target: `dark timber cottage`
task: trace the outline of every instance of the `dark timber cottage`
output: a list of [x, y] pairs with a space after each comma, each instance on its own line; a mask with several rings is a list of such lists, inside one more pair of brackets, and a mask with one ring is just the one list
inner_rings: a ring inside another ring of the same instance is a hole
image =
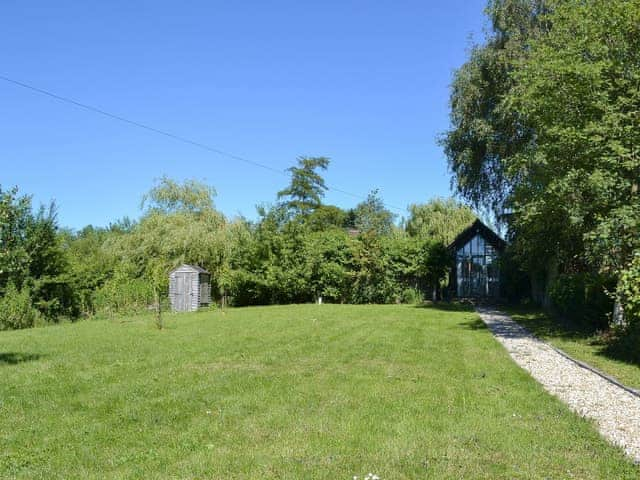
[[208, 306], [211, 302], [211, 276], [209, 272], [198, 266], [184, 264], [170, 272], [169, 279], [169, 297], [172, 309], [175, 311], [196, 311], [199, 307]]
[[461, 298], [495, 298], [500, 297], [500, 279], [499, 258], [506, 246], [506, 242], [492, 230], [478, 219], [474, 223], [457, 236], [455, 240], [448, 247], [453, 254], [455, 259], [449, 283], [452, 295]]

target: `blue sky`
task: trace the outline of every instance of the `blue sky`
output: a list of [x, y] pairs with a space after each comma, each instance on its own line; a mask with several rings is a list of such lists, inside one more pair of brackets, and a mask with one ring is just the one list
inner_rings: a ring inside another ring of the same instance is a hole
[[[298, 155], [329, 156], [332, 164], [325, 176], [328, 184], [363, 196], [378, 187], [386, 203], [402, 207], [437, 196], [451, 195], [446, 161], [436, 139], [448, 126], [448, 89], [454, 69], [463, 63], [472, 38], [481, 40], [486, 0], [412, 1], [260, 1], [216, 2], [115, 1], [35, 2], [4, 0], [0, 6], [0, 74], [282, 170], [292, 165]], [[159, 176], [202, 179], [217, 189], [216, 205], [227, 215], [255, 216], [255, 204], [273, 201], [287, 178], [85, 111], [0, 81], [0, 186], [18, 186], [23, 193], [33, 194], [36, 203], [56, 199], [61, 225], [78, 228], [87, 224], [104, 225], [123, 216], [138, 217], [141, 196]], [[358, 200], [330, 190], [325, 201], [347, 208]]]

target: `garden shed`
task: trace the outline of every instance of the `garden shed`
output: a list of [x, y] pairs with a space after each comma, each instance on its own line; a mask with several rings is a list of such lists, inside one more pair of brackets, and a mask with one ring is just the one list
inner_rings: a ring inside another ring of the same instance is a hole
[[473, 224], [459, 234], [448, 248], [454, 256], [455, 260], [450, 279], [450, 286], [454, 295], [460, 298], [500, 298], [500, 276], [499, 259], [506, 246], [506, 242], [495, 232], [478, 219]]
[[184, 264], [170, 272], [169, 281], [169, 297], [171, 306], [173, 311], [196, 311], [199, 307], [208, 306], [211, 302], [211, 276], [209, 272], [198, 266]]

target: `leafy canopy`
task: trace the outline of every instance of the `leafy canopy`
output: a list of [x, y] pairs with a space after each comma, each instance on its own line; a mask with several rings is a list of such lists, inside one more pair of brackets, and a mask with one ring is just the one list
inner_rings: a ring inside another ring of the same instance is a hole
[[325, 157], [298, 157], [298, 166], [291, 167], [287, 170], [291, 173], [291, 182], [289, 186], [277, 193], [278, 199], [287, 199], [285, 203], [291, 210], [298, 214], [306, 215], [320, 206], [322, 199], [327, 188], [324, 178], [318, 172], [318, 170], [325, 170], [329, 167], [330, 160]]

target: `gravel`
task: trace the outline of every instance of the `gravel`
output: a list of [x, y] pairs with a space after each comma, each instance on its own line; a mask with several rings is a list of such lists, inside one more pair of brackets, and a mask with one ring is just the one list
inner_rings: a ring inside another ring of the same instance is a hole
[[549, 392], [564, 402], [574, 411], [583, 417], [593, 420], [601, 434], [612, 443], [622, 448], [636, 463], [640, 463], [640, 398], [591, 371], [578, 365], [560, 354], [548, 345], [536, 338], [502, 312], [486, 308], [478, 308], [478, 312], [484, 322], [506, 349], [517, 364], [527, 371]]

